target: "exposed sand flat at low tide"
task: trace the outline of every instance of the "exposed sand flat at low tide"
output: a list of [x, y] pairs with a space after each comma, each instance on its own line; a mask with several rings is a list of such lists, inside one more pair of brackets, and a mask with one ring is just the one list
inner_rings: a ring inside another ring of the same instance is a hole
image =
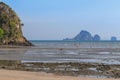
[[99, 78], [88, 78], [80, 77], [66, 76], [58, 76], [53, 74], [49, 74], [40, 72], [30, 72], [22, 71], [8, 70], [0, 70], [0, 80], [118, 80], [120, 79], [115, 79], [103, 78], [105, 79]]

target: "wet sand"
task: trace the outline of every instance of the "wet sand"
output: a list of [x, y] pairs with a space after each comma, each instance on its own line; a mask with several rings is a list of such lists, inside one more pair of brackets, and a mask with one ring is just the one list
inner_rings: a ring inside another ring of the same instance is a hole
[[80, 77], [66, 76], [60, 76], [52, 74], [48, 74], [43, 72], [29, 72], [23, 71], [9, 70], [5, 70], [1, 69], [0, 72], [0, 80], [118, 80], [120, 79], [115, 79], [101, 78], [90, 78]]
[[19, 70], [26, 71], [41, 72], [52, 73], [56, 75], [67, 76], [75, 76], [86, 75], [91, 77], [108, 78], [120, 78], [120, 47], [119, 49], [117, 48], [113, 49], [113, 48], [92, 48], [81, 48], [83, 49], [77, 48], [44, 48], [35, 47], [31, 48], [0, 48], [0, 69]]

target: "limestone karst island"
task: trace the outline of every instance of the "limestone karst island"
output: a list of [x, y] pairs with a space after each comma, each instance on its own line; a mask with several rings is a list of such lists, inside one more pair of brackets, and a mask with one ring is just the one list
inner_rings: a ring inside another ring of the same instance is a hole
[[32, 44], [28, 41], [26, 39], [22, 34], [22, 30], [21, 27], [23, 26], [23, 22], [22, 24], [20, 19], [15, 12], [16, 11], [14, 11], [6, 4], [2, 2], [0, 2], [0, 45], [14, 45], [27, 46], [31, 46]]

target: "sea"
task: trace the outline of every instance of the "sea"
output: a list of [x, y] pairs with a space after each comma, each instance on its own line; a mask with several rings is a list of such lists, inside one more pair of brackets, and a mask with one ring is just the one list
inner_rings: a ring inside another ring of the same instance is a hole
[[85, 41], [73, 41], [55, 40], [31, 40], [29, 41], [35, 45], [31, 47], [17, 48], [4, 48], [0, 49], [0, 60], [21, 60], [22, 63], [36, 62], [51, 63], [55, 63], [72, 62], [76, 62], [81, 63], [79, 62], [90, 63], [94, 63], [111, 64], [120, 64], [120, 41]]

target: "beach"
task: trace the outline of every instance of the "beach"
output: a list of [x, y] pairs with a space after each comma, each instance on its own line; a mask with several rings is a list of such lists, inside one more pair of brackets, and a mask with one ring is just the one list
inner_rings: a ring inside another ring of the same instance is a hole
[[[15, 47], [7, 48], [0, 48], [0, 69], [9, 70], [25, 71], [32, 72], [43, 73], [43, 72], [47, 74], [53, 74], [61, 77], [66, 76], [77, 77], [78, 80], [78, 76], [87, 77], [91, 79], [91, 77], [94, 78], [93, 80], [96, 78], [102, 79], [107, 78], [120, 78], [120, 49], [118, 44], [120, 44], [120, 42], [63, 42], [65, 41], [57, 42], [42, 42], [40, 41], [33, 43], [37, 46], [27, 47], [19, 47], [13, 48]], [[15, 75], [16, 77], [16, 74], [12, 74]], [[86, 45], [90, 44], [89, 45], [89, 46]], [[32, 76], [27, 76], [30, 77]], [[112, 45], [113, 43], [113, 47]]]
[[42, 72], [29, 72], [23, 71], [9, 70], [5, 70], [1, 69], [0, 72], [0, 80], [120, 80], [118, 79], [114, 79], [110, 78], [112, 79], [108, 78], [110, 79], [106, 78], [90, 78], [82, 77], [68, 76], [60, 76], [53, 74], [50, 73], [50, 74]]

